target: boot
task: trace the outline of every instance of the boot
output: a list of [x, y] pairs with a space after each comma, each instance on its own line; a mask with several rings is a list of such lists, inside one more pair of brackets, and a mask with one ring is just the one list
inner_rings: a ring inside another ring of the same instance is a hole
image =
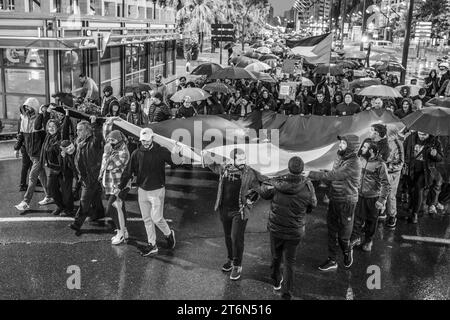
[[416, 224], [418, 223], [418, 215], [417, 213], [413, 213], [409, 219], [408, 220], [409, 223]]

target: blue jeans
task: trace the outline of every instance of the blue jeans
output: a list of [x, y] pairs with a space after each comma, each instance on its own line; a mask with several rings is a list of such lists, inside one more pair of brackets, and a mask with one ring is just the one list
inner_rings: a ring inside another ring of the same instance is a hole
[[47, 181], [45, 172], [40, 161], [39, 157], [30, 157], [31, 163], [32, 161], [31, 169], [29, 175], [28, 189], [27, 190], [24, 196], [24, 200], [28, 205], [31, 201], [36, 187], [38, 177], [44, 189], [45, 196], [49, 195], [48, 194], [47, 187]]

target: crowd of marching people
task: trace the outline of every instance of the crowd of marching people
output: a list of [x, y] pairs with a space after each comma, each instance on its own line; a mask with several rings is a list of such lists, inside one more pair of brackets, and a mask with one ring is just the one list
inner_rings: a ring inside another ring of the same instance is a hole
[[[121, 98], [116, 97], [111, 86], [106, 86], [101, 95], [92, 79], [81, 74], [80, 80], [87, 85], [82, 98], [87, 101], [98, 101], [100, 114], [78, 122], [71, 118], [67, 108], [63, 117], [51, 117], [56, 105], [42, 105], [34, 98], [28, 98], [20, 109], [20, 121], [16, 152], [22, 154], [21, 190], [25, 192], [23, 199], [16, 207], [21, 213], [28, 210], [39, 179], [46, 195], [39, 205], [55, 204], [54, 216], [75, 217], [70, 227], [78, 234], [88, 216], [93, 222], [110, 215], [116, 234], [110, 241], [115, 245], [123, 243], [128, 237], [125, 201], [133, 180], [138, 190], [138, 203], [144, 222], [149, 245], [142, 255], [147, 256], [157, 253], [155, 226], [164, 234], [169, 248], [175, 248], [175, 233], [168, 225], [163, 215], [165, 192], [165, 164], [176, 165], [174, 157], [182, 158], [180, 147], [169, 150], [153, 141], [153, 131], [146, 125], [175, 118], [225, 114], [243, 117], [255, 111], [271, 111], [289, 116], [349, 116], [365, 110], [384, 110], [402, 118], [423, 107], [432, 96], [450, 96], [450, 74], [448, 61], [439, 64], [440, 72], [432, 71], [417, 95], [412, 96], [408, 87], [401, 90], [402, 98], [362, 97], [349, 84], [354, 80], [351, 70], [338, 77], [309, 75], [313, 80], [313, 86], [297, 86], [294, 98], [280, 96], [280, 82], [300, 80], [293, 75], [277, 78], [276, 73], [268, 74], [274, 79], [273, 83], [250, 80], [215, 80], [230, 87], [229, 93], [213, 92], [206, 100], [194, 101], [188, 96], [180, 103], [172, 102], [168, 87], [162, 83], [162, 75], [156, 76], [156, 85], [150, 90], [132, 93]], [[289, 162], [289, 173], [281, 177], [262, 181], [258, 173], [246, 165], [246, 154], [241, 150], [235, 148], [230, 156], [232, 163], [225, 165], [211, 164], [211, 169], [220, 176], [215, 209], [219, 211], [224, 230], [228, 259], [222, 268], [234, 281], [241, 277], [245, 227], [255, 202], [261, 197], [271, 201], [268, 225], [272, 250], [274, 287], [286, 298], [292, 297], [295, 255], [304, 233], [306, 212], [317, 206], [316, 189], [320, 188], [318, 181], [327, 184], [325, 202], [328, 206], [328, 258], [319, 268], [323, 271], [336, 269], [339, 247], [344, 255], [344, 267], [349, 268], [353, 262], [353, 249], [360, 246], [365, 251], [371, 251], [378, 221], [386, 218], [385, 227], [395, 228], [397, 224], [397, 203], [403, 203], [410, 223], [416, 224], [422, 213], [438, 214], [449, 201], [448, 186], [450, 179], [448, 172], [450, 143], [448, 137], [437, 137], [422, 132], [400, 131], [393, 125], [375, 124], [371, 127], [371, 136], [363, 141], [356, 135], [339, 136], [339, 150], [332, 171], [304, 172], [303, 160], [295, 156]], [[111, 127], [114, 121], [127, 121], [142, 128], [139, 137], [127, 136]], [[201, 77], [192, 82], [181, 76], [176, 91], [188, 88], [203, 88], [208, 81], [207, 77]], [[378, 79], [384, 84], [397, 88], [399, 79], [386, 73], [369, 72], [370, 77]], [[303, 66], [303, 77], [313, 70]], [[284, 256], [284, 273], [279, 269]], [[80, 200], [76, 213], [74, 204], [76, 200]], [[107, 118], [105, 123], [100, 123], [99, 118]], [[104, 195], [107, 204], [105, 209], [102, 199]]]

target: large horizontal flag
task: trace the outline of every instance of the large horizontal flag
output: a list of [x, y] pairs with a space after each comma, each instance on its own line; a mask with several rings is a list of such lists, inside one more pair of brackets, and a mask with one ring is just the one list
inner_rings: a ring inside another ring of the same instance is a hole
[[306, 61], [312, 64], [326, 63], [330, 63], [330, 59], [332, 39], [332, 33], [328, 33], [322, 35], [310, 37], [298, 40], [292, 39], [286, 40], [286, 45], [291, 48], [292, 52], [305, 58]]

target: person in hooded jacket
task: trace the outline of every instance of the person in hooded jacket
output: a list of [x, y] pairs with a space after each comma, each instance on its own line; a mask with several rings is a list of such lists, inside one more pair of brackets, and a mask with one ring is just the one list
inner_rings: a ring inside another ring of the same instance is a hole
[[359, 191], [359, 196], [355, 214], [353, 229], [351, 239], [352, 247], [361, 245], [363, 241], [361, 239], [364, 232], [364, 242], [362, 246], [362, 250], [367, 252], [372, 250], [373, 240], [378, 223], [379, 211], [384, 210], [386, 203], [388, 197], [391, 189], [389, 176], [385, 162], [380, 158], [376, 142], [369, 139], [365, 139], [358, 153], [362, 163], [361, 181]]
[[112, 218], [117, 233], [111, 240], [112, 245], [117, 245], [123, 243], [128, 237], [128, 232], [126, 226], [126, 212], [124, 200], [116, 204], [121, 206], [123, 215], [119, 216], [119, 212], [114, 206], [116, 201], [118, 200], [117, 195], [118, 191], [116, 187], [121, 181], [122, 174], [126, 167], [130, 159], [130, 154], [127, 148], [126, 138], [119, 130], [114, 130], [107, 134], [102, 159], [102, 163], [99, 176], [99, 181], [101, 181], [107, 200], [106, 214]]
[[101, 101], [100, 110], [101, 110], [101, 114], [102, 116], [106, 116], [110, 111], [111, 107], [110, 106], [113, 101], [118, 101], [118, 100], [113, 94], [113, 88], [110, 86], [106, 86], [103, 90], [104, 95]]
[[34, 193], [38, 177], [41, 182], [44, 189], [45, 197], [42, 201], [39, 202], [39, 205], [46, 205], [52, 203], [53, 201], [49, 195], [47, 188], [47, 179], [40, 160], [40, 156], [42, 145], [45, 139], [45, 133], [44, 129], [50, 115], [46, 112], [46, 106], [39, 107], [39, 101], [35, 98], [28, 98], [24, 103], [20, 109], [20, 125], [19, 140], [23, 140], [24, 145], [27, 153], [32, 162], [32, 166], [30, 171], [28, 187], [23, 199], [15, 208], [20, 211], [23, 212], [29, 209], [29, 205], [32, 199]]
[[352, 231], [355, 208], [358, 200], [358, 192], [361, 179], [361, 162], [357, 154], [360, 142], [358, 136], [350, 134], [349, 135], [339, 136], [339, 142], [338, 156], [334, 162], [332, 170], [327, 172], [323, 171], [318, 172], [314, 171], [304, 173], [304, 176], [308, 177], [312, 180], [322, 180], [331, 182], [330, 202], [328, 208], [327, 218], [328, 238], [328, 258], [323, 264], [319, 266], [319, 270], [324, 271], [337, 269], [337, 255], [338, 243], [344, 255], [344, 267], [349, 268], [353, 263], [353, 252], [350, 241]]
[[[297, 249], [305, 233], [306, 218], [305, 218], [308, 207], [317, 207], [317, 201], [314, 188], [310, 180], [305, 178], [301, 175], [304, 165], [303, 160], [299, 157], [293, 157], [288, 161], [289, 174], [269, 180], [262, 184], [260, 194], [263, 199], [271, 200], [270, 210], [267, 227], [270, 233], [270, 237], [272, 258], [272, 278], [274, 282], [274, 290], [281, 290], [282, 299], [291, 299], [293, 293], [294, 281], [294, 269]], [[280, 268], [284, 257], [284, 271], [282, 275]]]
[[347, 116], [352, 115], [361, 111], [360, 107], [357, 103], [353, 102], [353, 95], [350, 93], [346, 93], [344, 96], [344, 102], [340, 103], [336, 108], [336, 115], [339, 116]]
[[334, 95], [332, 100], [331, 109], [331, 115], [336, 115], [336, 109], [338, 105], [342, 103], [344, 99], [343, 95], [341, 91], [336, 91]]
[[257, 108], [261, 111], [268, 110], [272, 111], [277, 112], [278, 108], [278, 106], [275, 100], [270, 94], [268, 90], [263, 90], [257, 104]]
[[286, 97], [284, 103], [280, 106], [279, 111], [279, 113], [290, 116], [299, 114], [299, 107], [292, 101], [290, 97]]
[[176, 117], [184, 119], [192, 117], [197, 115], [197, 112], [190, 97], [186, 97], [181, 107], [178, 109]]
[[126, 119], [126, 115], [125, 114], [121, 112], [121, 107], [118, 101], [112, 101], [110, 105], [110, 112], [105, 116], [108, 117], [120, 117], [120, 118], [125, 120]]

